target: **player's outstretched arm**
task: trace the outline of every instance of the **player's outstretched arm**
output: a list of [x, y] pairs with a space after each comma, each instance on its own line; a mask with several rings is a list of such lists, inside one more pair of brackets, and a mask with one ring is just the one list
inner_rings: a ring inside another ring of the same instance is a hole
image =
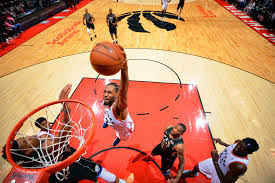
[[125, 59], [124, 60], [121, 66], [121, 76], [119, 89], [118, 94], [118, 98], [117, 105], [118, 109], [122, 112], [126, 110], [128, 106], [127, 95], [129, 84], [128, 68], [126, 54], [124, 51], [124, 49], [119, 45], [118, 45], [122, 51], [122, 53]]
[[[62, 111], [63, 111], [62, 120], [62, 124], [60, 128], [60, 130], [58, 134], [58, 137], [65, 136], [67, 135], [68, 131], [70, 131], [71, 127], [70, 120], [70, 116], [71, 108], [70, 104], [69, 104], [65, 102]], [[69, 99], [68, 98], [69, 94], [71, 90], [72, 85], [71, 84], [67, 84], [62, 90], [59, 96], [59, 100]]]
[[219, 138], [214, 138], [214, 142], [216, 143], [220, 143], [218, 144], [225, 146], [226, 147], [230, 146], [230, 145], [224, 142]]

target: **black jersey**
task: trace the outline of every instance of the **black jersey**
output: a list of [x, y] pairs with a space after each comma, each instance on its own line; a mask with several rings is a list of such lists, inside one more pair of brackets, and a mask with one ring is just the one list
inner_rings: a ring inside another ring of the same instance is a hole
[[163, 138], [161, 143], [164, 148], [163, 148], [164, 150], [169, 152], [173, 152], [173, 147], [178, 144], [182, 144], [184, 143], [182, 137], [177, 138], [179, 139], [173, 139], [169, 137], [171, 136], [169, 136], [173, 128], [174, 127], [169, 127], [164, 133]]
[[115, 27], [117, 26], [113, 26], [113, 22], [114, 24], [116, 22], [116, 18], [114, 14], [110, 15], [109, 13], [107, 16], [107, 18], [109, 23], [109, 27]]
[[[81, 157], [80, 158], [69, 166], [69, 173], [67, 177], [63, 180], [61, 181], [57, 179], [55, 174], [52, 174], [49, 179], [49, 182], [52, 183], [61, 183], [59, 182], [68, 183], [75, 183], [81, 180], [86, 180], [97, 181], [97, 177], [98, 177], [102, 170], [102, 166], [97, 164], [91, 160]], [[69, 149], [63, 152], [60, 158], [63, 160], [67, 158], [73, 154], [76, 150], [74, 148], [70, 147], [69, 148]]]
[[93, 20], [92, 19], [90, 13], [86, 14], [86, 13], [82, 16], [85, 18], [86, 22], [86, 24], [92, 24], [89, 22]]

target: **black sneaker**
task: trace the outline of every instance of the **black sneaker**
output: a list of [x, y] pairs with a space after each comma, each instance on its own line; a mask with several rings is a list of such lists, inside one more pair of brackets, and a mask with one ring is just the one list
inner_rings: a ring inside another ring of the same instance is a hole
[[91, 38], [91, 42], [93, 40], [92, 36]]
[[104, 123], [103, 126], [103, 128], [107, 128], [109, 125], [106, 123]]
[[98, 35], [95, 35], [95, 39], [97, 36]]
[[116, 138], [113, 143], [113, 146], [116, 146], [120, 141], [120, 139], [118, 138]]

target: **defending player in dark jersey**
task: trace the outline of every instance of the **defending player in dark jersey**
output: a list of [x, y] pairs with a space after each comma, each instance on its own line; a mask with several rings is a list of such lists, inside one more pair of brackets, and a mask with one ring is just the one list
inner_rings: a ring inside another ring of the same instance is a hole
[[[87, 8], [85, 8], [85, 14], [83, 16], [83, 24], [86, 25], [87, 30], [88, 33], [92, 41], [92, 39], [93, 39], [91, 34], [90, 33], [90, 29], [92, 29], [94, 33], [95, 37], [97, 37], [96, 34], [94, 25], [95, 19], [90, 13], [89, 13]], [[86, 24], [85, 24], [84, 20], [86, 20]]]
[[[109, 27], [109, 31], [112, 39], [114, 43], [118, 43], [117, 32], [117, 17], [112, 13], [112, 9], [110, 7], [109, 12], [109, 13], [106, 18], [106, 22], [108, 27]], [[114, 39], [113, 34], [115, 35], [116, 40]]]
[[[161, 169], [164, 174], [170, 183], [177, 183], [180, 179], [182, 175], [184, 168], [184, 143], [182, 138], [181, 135], [185, 132], [186, 128], [184, 124], [180, 123], [179, 123], [174, 127], [169, 127], [164, 133], [163, 137], [162, 142], [155, 147], [152, 152], [151, 155], [148, 155], [142, 159], [145, 161], [150, 161], [154, 159], [153, 156], [160, 155], [161, 155]], [[172, 179], [171, 180], [172, 176], [170, 172], [170, 168], [172, 168], [173, 164], [177, 157], [178, 157], [179, 161], [178, 169], [176, 178]]]

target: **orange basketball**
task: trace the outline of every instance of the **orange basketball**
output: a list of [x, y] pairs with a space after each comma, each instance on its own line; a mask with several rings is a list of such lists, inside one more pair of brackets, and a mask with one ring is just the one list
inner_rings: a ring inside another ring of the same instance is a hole
[[113, 75], [120, 71], [122, 62], [123, 62], [124, 58], [124, 57], [121, 53], [122, 50], [115, 44], [114, 43], [106, 42], [101, 42], [103, 43], [98, 43], [93, 49], [90, 54], [90, 60], [92, 67], [93, 65], [94, 70], [100, 74], [107, 76]]

